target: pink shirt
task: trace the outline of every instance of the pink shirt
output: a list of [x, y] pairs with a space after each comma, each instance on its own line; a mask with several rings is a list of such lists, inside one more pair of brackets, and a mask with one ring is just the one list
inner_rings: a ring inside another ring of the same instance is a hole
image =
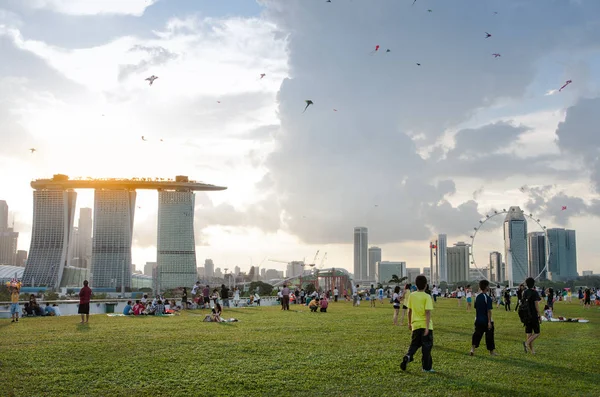
[[86, 304], [90, 303], [92, 292], [91, 288], [88, 287], [90, 286], [84, 286], [80, 291], [79, 295], [80, 299], [80, 304]]

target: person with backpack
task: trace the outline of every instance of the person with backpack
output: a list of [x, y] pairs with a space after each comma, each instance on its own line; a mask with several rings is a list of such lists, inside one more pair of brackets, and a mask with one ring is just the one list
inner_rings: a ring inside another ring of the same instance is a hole
[[511, 297], [510, 290], [507, 285], [507, 287], [504, 292], [504, 299], [505, 311], [511, 311], [510, 304], [511, 306]]
[[493, 299], [488, 295], [489, 289], [489, 281], [485, 280], [480, 280], [479, 285], [481, 292], [476, 298], [474, 306], [476, 312], [475, 325], [475, 330], [472, 336], [472, 345], [470, 355], [473, 356], [476, 348], [478, 348], [484, 333], [486, 336], [486, 347], [492, 357], [498, 354], [495, 352], [494, 329], [494, 324], [492, 319]]
[[525, 332], [527, 336], [527, 340], [523, 342], [523, 347], [526, 354], [529, 350], [530, 354], [536, 354], [532, 343], [540, 336], [540, 330], [541, 318], [539, 306], [541, 298], [535, 287], [535, 280], [529, 276], [525, 281], [527, 288], [523, 293], [523, 298], [518, 312], [521, 320], [525, 328]]

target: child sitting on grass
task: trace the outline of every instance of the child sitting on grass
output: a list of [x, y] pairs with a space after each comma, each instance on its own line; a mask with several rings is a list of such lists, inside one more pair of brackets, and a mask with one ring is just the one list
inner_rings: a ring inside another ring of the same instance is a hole
[[553, 312], [551, 308], [546, 304], [544, 308], [544, 314], [548, 321], [551, 321], [553, 314]]
[[406, 304], [408, 308], [408, 318], [409, 328], [412, 332], [412, 338], [410, 346], [407, 353], [403, 358], [401, 365], [401, 369], [405, 371], [408, 363], [414, 361], [414, 355], [420, 347], [422, 349], [422, 366], [423, 372], [435, 372], [432, 368], [432, 361], [431, 352], [433, 345], [433, 325], [431, 319], [431, 312], [433, 309], [433, 302], [431, 296], [425, 293], [425, 289], [427, 285], [427, 280], [424, 275], [420, 275], [415, 278], [415, 283], [418, 291], [411, 293]]

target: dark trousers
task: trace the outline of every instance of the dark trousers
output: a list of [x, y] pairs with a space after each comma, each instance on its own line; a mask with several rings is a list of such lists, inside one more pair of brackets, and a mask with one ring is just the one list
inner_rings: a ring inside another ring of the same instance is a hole
[[412, 335], [411, 344], [406, 355], [408, 357], [409, 361], [413, 361], [413, 357], [419, 348], [422, 348], [422, 368], [425, 370], [432, 370], [432, 361], [431, 352], [433, 345], [433, 332], [431, 329], [426, 337], [424, 334], [425, 330], [424, 328], [420, 328], [412, 331]]
[[283, 310], [289, 310], [289, 302], [290, 298], [289, 295], [283, 295]]
[[338, 302], [338, 295], [335, 295], [334, 297], [334, 301], [337, 302]]
[[486, 347], [489, 352], [495, 350], [494, 331], [494, 325], [492, 321], [492, 326], [489, 330], [487, 324], [475, 324], [475, 330], [472, 336], [472, 345], [478, 348], [484, 333], [485, 335]]
[[505, 311], [511, 311], [510, 304], [511, 304], [510, 300], [505, 300]]
[[517, 299], [517, 303], [515, 308], [515, 312], [516, 310], [517, 312], [520, 305], [521, 301], [520, 303], [521, 300], [519, 299]]
[[433, 295], [434, 302], [437, 302], [437, 296], [438, 295], [434, 294]]

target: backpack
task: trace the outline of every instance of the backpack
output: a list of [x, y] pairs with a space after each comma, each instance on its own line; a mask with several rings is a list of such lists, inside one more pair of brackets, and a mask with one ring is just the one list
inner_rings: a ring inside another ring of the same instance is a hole
[[521, 321], [524, 325], [537, 321], [536, 315], [532, 307], [532, 303], [530, 300], [532, 297], [532, 293], [527, 294], [527, 291], [523, 293], [523, 298], [519, 307], [518, 312], [519, 317]]

